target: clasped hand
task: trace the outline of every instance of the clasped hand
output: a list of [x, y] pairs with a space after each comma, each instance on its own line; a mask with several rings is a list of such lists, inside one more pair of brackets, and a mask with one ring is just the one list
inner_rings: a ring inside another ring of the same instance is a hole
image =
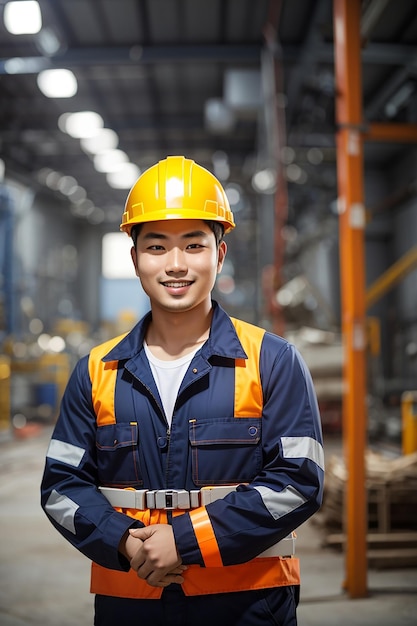
[[184, 580], [182, 573], [188, 568], [183, 565], [176, 548], [172, 527], [168, 524], [157, 524], [140, 528], [130, 529], [125, 546], [132, 569], [151, 586], [158, 587], [166, 587], [172, 583], [181, 584]]

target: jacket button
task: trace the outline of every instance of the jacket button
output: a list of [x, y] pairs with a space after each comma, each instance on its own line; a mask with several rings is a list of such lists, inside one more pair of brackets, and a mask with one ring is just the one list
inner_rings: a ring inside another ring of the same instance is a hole
[[161, 436], [157, 438], [157, 443], [158, 447], [162, 449], [162, 448], [166, 447], [167, 443], [167, 441], [166, 437]]
[[195, 375], [198, 371], [198, 369], [197, 368], [193, 368], [193, 370], [192, 370]]
[[248, 431], [251, 436], [255, 436], [257, 434], [258, 430], [259, 429], [255, 426], [250, 426], [252, 427], [249, 427]]

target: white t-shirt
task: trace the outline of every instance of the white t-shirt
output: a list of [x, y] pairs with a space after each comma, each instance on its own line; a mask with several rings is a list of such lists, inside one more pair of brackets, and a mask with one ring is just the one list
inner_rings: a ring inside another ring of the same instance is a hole
[[159, 359], [154, 356], [150, 350], [146, 342], [144, 342], [144, 346], [145, 352], [150, 364], [151, 370], [155, 380], [166, 416], [169, 425], [171, 425], [174, 408], [180, 386], [189, 365], [200, 346], [194, 349], [193, 351], [178, 359], [168, 361]]

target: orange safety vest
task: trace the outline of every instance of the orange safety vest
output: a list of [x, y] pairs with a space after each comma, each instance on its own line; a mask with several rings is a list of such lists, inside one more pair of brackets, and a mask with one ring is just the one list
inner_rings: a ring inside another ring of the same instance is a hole
[[[191, 564], [183, 573], [184, 581], [182, 588], [186, 596], [203, 595], [269, 588], [300, 584], [299, 558], [293, 557], [280, 557], [258, 557], [246, 563], [237, 565], [206, 567]], [[263, 408], [262, 391], [259, 369], [259, 356], [264, 330], [232, 318], [232, 320], [248, 359], [235, 360], [235, 417], [255, 416], [261, 417]], [[122, 339], [120, 337], [95, 348], [91, 351], [89, 362], [89, 370], [92, 383], [92, 397], [98, 425], [115, 423], [114, 404], [114, 391], [118, 361], [104, 363], [100, 360]], [[135, 571], [124, 572], [103, 567], [93, 562], [91, 572], [91, 582], [90, 591], [95, 594], [137, 599], [160, 599], [163, 589], [153, 587], [137, 576]], [[167, 516], [164, 510], [144, 510], [115, 508], [116, 510], [142, 522], [145, 526], [150, 524], [167, 523]], [[193, 510], [192, 514], [205, 513], [205, 506]], [[173, 515], [181, 515], [186, 511], [173, 511]]]

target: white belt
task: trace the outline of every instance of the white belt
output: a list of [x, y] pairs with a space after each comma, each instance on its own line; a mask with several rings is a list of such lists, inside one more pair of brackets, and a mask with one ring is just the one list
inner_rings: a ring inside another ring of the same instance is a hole
[[[200, 490], [151, 490], [143, 489], [139, 490], [104, 487], [99, 487], [99, 489], [113, 507], [135, 509], [139, 510], [154, 509], [172, 510], [177, 509], [187, 510], [204, 506], [224, 497], [237, 489], [235, 485], [229, 486], [216, 486], [204, 487]], [[296, 536], [293, 532], [282, 540], [257, 556], [260, 557], [287, 556], [295, 554], [295, 546]]]
[[130, 508], [139, 510], [154, 509], [162, 509], [166, 510], [181, 509], [187, 510], [204, 506], [218, 499], [223, 498], [230, 493], [236, 490], [236, 486], [219, 486], [205, 487], [200, 490], [186, 490], [182, 489], [178, 490], [172, 489], [150, 490], [144, 489], [138, 490], [103, 487], [99, 487], [100, 490], [113, 507]]

